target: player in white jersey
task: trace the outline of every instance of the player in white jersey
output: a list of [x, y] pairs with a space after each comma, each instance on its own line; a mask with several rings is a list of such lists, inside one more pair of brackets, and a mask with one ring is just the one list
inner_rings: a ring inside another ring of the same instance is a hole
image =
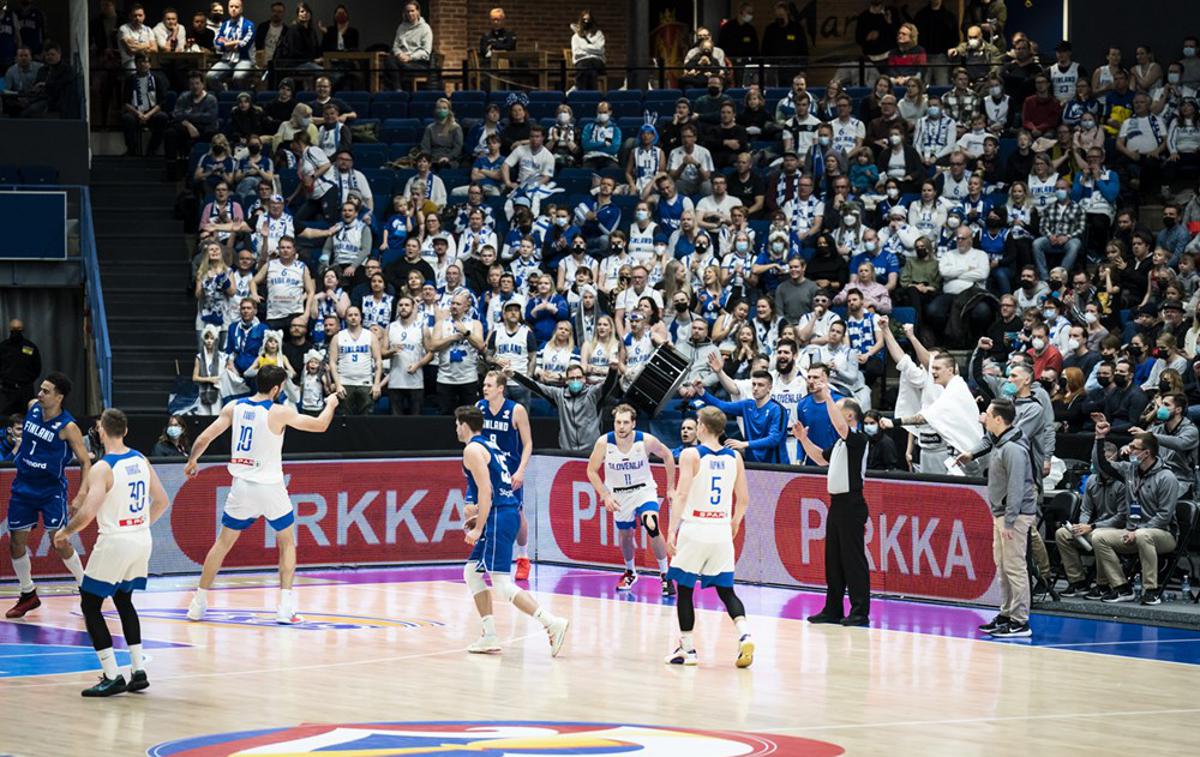
[[[150, 525], [164, 513], [169, 504], [167, 494], [152, 467], [141, 454], [126, 447], [124, 441], [128, 424], [123, 411], [111, 408], [103, 412], [97, 424], [99, 435], [105, 454], [88, 472], [85, 500], [66, 526], [54, 534], [54, 545], [59, 548], [69, 545], [69, 537], [80, 532], [95, 518], [99, 534], [87, 563], [81, 587], [81, 607], [87, 629], [103, 669], [101, 682], [81, 693], [86, 697], [106, 697], [126, 691], [140, 691], [150, 686], [143, 665], [140, 623], [132, 601], [132, 590], [145, 588], [152, 545]], [[111, 595], [119, 614], [131, 662], [128, 681], [118, 670], [111, 636], [102, 613], [103, 599]]]
[[285, 487], [282, 466], [282, 448], [285, 429], [289, 427], [302, 431], [321, 433], [328, 428], [338, 404], [337, 393], [328, 396], [324, 408], [317, 417], [300, 414], [292, 404], [275, 404], [288, 377], [283, 369], [276, 366], [264, 366], [257, 375], [257, 393], [251, 397], [230, 402], [196, 440], [184, 470], [189, 477], [197, 475], [199, 458], [213, 441], [231, 427], [231, 454], [228, 469], [233, 479], [225, 504], [217, 540], [207, 553], [198, 587], [187, 612], [189, 620], [200, 621], [207, 609], [207, 591], [212, 585], [227, 553], [233, 548], [242, 532], [254, 524], [260, 517], [265, 518], [275, 533], [278, 546], [281, 594], [276, 617], [277, 624], [292, 624], [303, 621], [296, 611], [292, 586], [296, 560], [296, 549], [293, 506]]
[[755, 646], [747, 626], [744, 607], [733, 589], [735, 561], [734, 540], [741, 526], [748, 503], [748, 487], [743, 460], [737, 452], [721, 446], [720, 437], [725, 431], [727, 419], [724, 413], [709, 405], [697, 413], [698, 446], [681, 451], [679, 477], [672, 503], [667, 547], [672, 559], [668, 577], [678, 584], [677, 613], [681, 636], [676, 649], [664, 662], [674, 665], [697, 665], [698, 659], [692, 635], [695, 622], [694, 591], [698, 581], [702, 587], [714, 586], [736, 627], [740, 639], [736, 667], [745, 668], [752, 664]]
[[613, 409], [614, 430], [596, 440], [588, 465], [588, 477], [608, 512], [612, 513], [626, 570], [617, 585], [618, 592], [631, 589], [637, 579], [636, 565], [636, 532], [639, 522], [645, 529], [658, 564], [662, 581], [662, 597], [675, 596], [674, 585], [667, 577], [668, 565], [666, 542], [660, 529], [658, 489], [651, 470], [649, 456], [653, 455], [662, 460], [666, 468], [668, 495], [675, 477], [675, 464], [670, 449], [653, 435], [635, 430], [637, 413], [631, 405], [622, 404]]

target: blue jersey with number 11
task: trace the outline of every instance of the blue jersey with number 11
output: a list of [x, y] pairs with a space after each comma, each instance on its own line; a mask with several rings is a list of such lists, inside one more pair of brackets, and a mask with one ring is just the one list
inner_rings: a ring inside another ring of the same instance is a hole
[[[519, 504], [513, 491], [511, 478], [503, 451], [493, 442], [482, 435], [476, 435], [469, 443], [477, 443], [483, 446], [489, 455], [488, 471], [492, 492], [492, 508], [514, 507]], [[466, 503], [471, 504], [478, 504], [478, 486], [471, 471], [464, 466], [464, 472], [467, 484]]]

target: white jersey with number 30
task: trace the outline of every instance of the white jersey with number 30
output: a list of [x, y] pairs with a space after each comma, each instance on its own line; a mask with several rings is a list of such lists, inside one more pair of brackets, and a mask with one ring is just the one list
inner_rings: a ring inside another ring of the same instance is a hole
[[738, 454], [730, 449], [713, 450], [699, 445], [696, 449], [700, 456], [698, 468], [688, 493], [687, 503], [682, 513], [682, 522], [700, 524], [719, 524], [725, 527], [725, 535], [732, 538], [728, 528], [732, 515], [735, 485], [738, 473]]
[[228, 466], [229, 473], [235, 478], [257, 483], [270, 484], [282, 483], [284, 479], [282, 472], [282, 448], [284, 433], [272, 433], [268, 423], [269, 413], [273, 403], [269, 400], [256, 401], [246, 398], [237, 401], [234, 407], [231, 429], [231, 457]]
[[150, 527], [149, 513], [150, 493], [150, 468], [145, 458], [136, 451], [130, 450], [120, 455], [111, 454], [103, 456], [103, 461], [109, 465], [112, 472], [113, 482], [96, 515], [98, 530], [101, 535], [113, 534], [144, 530]]

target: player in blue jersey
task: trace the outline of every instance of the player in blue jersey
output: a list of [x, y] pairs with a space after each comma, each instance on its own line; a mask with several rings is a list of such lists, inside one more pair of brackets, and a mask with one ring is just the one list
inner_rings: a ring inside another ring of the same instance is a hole
[[[41, 605], [32, 577], [31, 557], [27, 548], [30, 532], [38, 523], [39, 516], [46, 531], [50, 533], [65, 527], [68, 518], [66, 466], [73, 455], [81, 464], [81, 487], [71, 505], [72, 512], [83, 502], [91, 461], [83, 442], [83, 437], [72, 415], [64, 409], [63, 404], [72, 387], [70, 380], [62, 373], [53, 372], [41, 382], [36, 399], [30, 402], [14, 461], [16, 472], [9, 501], [7, 525], [11, 536], [10, 549], [14, 570], [20, 584], [20, 596], [17, 603], [6, 612], [7, 619], [19, 618]], [[69, 542], [54, 548], [78, 584], [82, 581], [84, 571], [79, 556]]]
[[482, 384], [483, 399], [476, 403], [484, 418], [483, 434], [496, 444], [506, 456], [506, 461], [512, 476], [512, 488], [519, 504], [520, 525], [516, 540], [516, 561], [515, 580], [527, 580], [530, 572], [530, 561], [528, 555], [528, 525], [523, 503], [523, 485], [532, 450], [532, 442], [529, 418], [526, 408], [505, 396], [506, 379], [501, 371], [490, 371], [485, 377]]
[[464, 443], [463, 466], [466, 479], [465, 541], [474, 547], [464, 567], [464, 577], [482, 621], [483, 633], [467, 650], [472, 653], [498, 652], [501, 648], [493, 617], [491, 592], [482, 575], [486, 571], [491, 577], [493, 586], [518, 609], [538, 620], [547, 631], [553, 657], [561, 650], [569, 625], [568, 619], [556, 616], [540, 606], [532, 596], [514, 583], [510, 576], [513, 545], [519, 526], [518, 500], [514, 493], [505, 455], [484, 433], [484, 415], [478, 407], [462, 406], [455, 410], [456, 435]]

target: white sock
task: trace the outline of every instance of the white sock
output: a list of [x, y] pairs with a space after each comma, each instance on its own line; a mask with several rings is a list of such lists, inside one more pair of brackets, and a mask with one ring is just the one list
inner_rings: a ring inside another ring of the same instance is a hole
[[695, 651], [693, 636], [692, 632], [681, 632], [680, 646], [683, 651], [688, 652]]
[[493, 615], [489, 615], [481, 618], [484, 636], [496, 636], [496, 629]]
[[115, 656], [113, 649], [111, 647], [97, 651], [97, 655], [102, 666], [104, 676], [111, 680], [115, 679], [119, 674]]
[[556, 619], [556, 617], [543, 608], [539, 607], [533, 615], [534, 619], [538, 620], [544, 627], [548, 628]]
[[78, 554], [73, 552], [70, 558], [62, 559], [64, 563], [73, 576], [77, 585], [81, 585], [84, 575], [84, 568]]
[[635, 572], [636, 574], [635, 558], [629, 558], [625, 560], [625, 567], [627, 571]]
[[657, 561], [661, 576], [665, 580], [666, 576], [669, 567], [667, 558], [662, 558]]
[[280, 606], [290, 609], [294, 607], [294, 590], [290, 589], [281, 589], [280, 594]]
[[128, 649], [131, 661], [130, 668], [131, 673], [138, 671], [143, 670], [142, 643], [130, 644]]
[[528, 544], [523, 545], [517, 545], [516, 552], [517, 550], [517, 557], [520, 558], [528, 559]]
[[207, 603], [208, 596], [208, 590], [203, 588], [198, 587], [195, 591], [195, 596], [200, 602]]
[[748, 635], [749, 633], [748, 625], [745, 617], [741, 617], [734, 620], [735, 626], [739, 635]]
[[32, 573], [30, 553], [28, 549], [22, 557], [12, 559], [15, 574], [19, 580], [21, 593], [26, 594], [34, 591], [35, 585], [32, 579]]

